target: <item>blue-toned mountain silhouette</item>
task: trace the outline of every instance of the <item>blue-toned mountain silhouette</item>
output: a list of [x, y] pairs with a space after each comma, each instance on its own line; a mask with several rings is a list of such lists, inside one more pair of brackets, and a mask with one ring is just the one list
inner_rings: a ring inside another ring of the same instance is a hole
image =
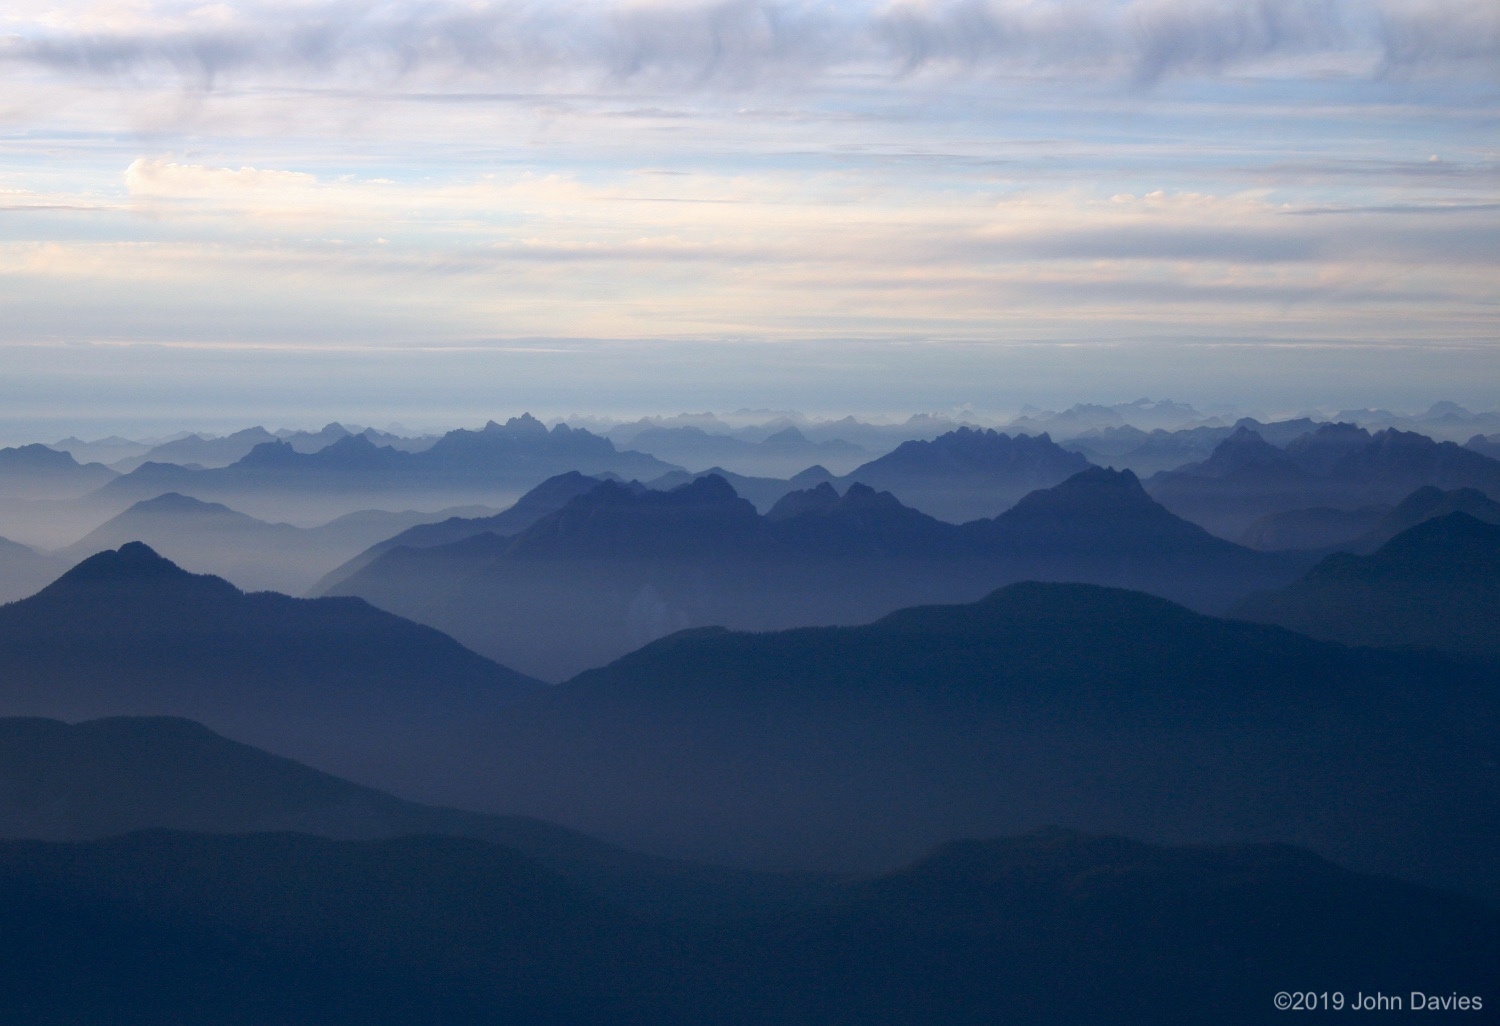
[[1155, 475], [1146, 482], [1147, 490], [1168, 509], [1224, 537], [1239, 538], [1259, 518], [1286, 511], [1325, 507], [1348, 510], [1383, 504], [1393, 506], [1420, 487], [1433, 486], [1443, 490], [1471, 488], [1500, 501], [1500, 462], [1451, 442], [1438, 442], [1424, 435], [1390, 429], [1371, 434], [1350, 424], [1327, 424], [1279, 449], [1245, 427], [1224, 441], [1207, 461]]
[[301, 595], [325, 573], [371, 544], [413, 526], [444, 518], [442, 514], [369, 510], [347, 514], [319, 527], [303, 528], [284, 523], [270, 523], [242, 514], [219, 503], [210, 503], [173, 492], [134, 505], [52, 556], [70, 566], [85, 557], [140, 540], [169, 559], [198, 571], [221, 576], [247, 591], [271, 590]]
[[1058, 447], [1047, 434], [1013, 436], [991, 430], [962, 428], [929, 441], [909, 440], [891, 452], [856, 468], [835, 484], [861, 483], [878, 491], [889, 491], [905, 504], [942, 520], [957, 523], [997, 516], [1033, 490], [1050, 488], [1090, 466], [1085, 457]]
[[1500, 523], [1500, 503], [1473, 488], [1461, 488], [1448, 491], [1425, 485], [1393, 507], [1380, 505], [1348, 510], [1325, 507], [1271, 514], [1256, 520], [1241, 539], [1244, 544], [1262, 550], [1342, 550], [1354, 552], [1370, 552], [1405, 530], [1425, 521], [1454, 512], [1464, 512], [1488, 523]]
[[148, 462], [93, 493], [89, 500], [101, 509], [120, 508], [170, 491], [209, 501], [221, 502], [252, 515], [285, 519], [280, 509], [315, 510], [333, 515], [359, 508], [388, 508], [391, 503], [448, 506], [479, 502], [506, 504], [548, 478], [571, 471], [589, 474], [611, 473], [626, 478], [650, 479], [678, 468], [641, 453], [617, 451], [608, 439], [561, 424], [550, 430], [527, 414], [501, 425], [491, 421], [481, 431], [453, 430], [423, 451], [410, 452], [376, 444], [366, 435], [349, 435], [316, 452], [303, 453], [280, 439], [258, 445], [236, 463], [218, 469], [194, 470], [170, 464]]
[[154, 832], [83, 844], [0, 841], [0, 949], [10, 981], [0, 992], [0, 1014], [13, 1021], [145, 1023], [494, 1024], [636, 1023], [840, 1026], [844, 1024], [1109, 1022], [1129, 1026], [1187, 1026], [1211, 1016], [1227, 1025], [1266, 1023], [1272, 997], [1293, 975], [1352, 981], [1346, 1001], [1373, 975], [1383, 992], [1489, 996], [1500, 923], [1494, 910], [1441, 893], [1350, 872], [1282, 847], [1165, 848], [1049, 830], [1013, 839], [950, 844], [903, 869], [853, 884], [823, 905], [787, 913], [722, 921], [628, 913], [514, 850], [467, 840], [429, 836], [349, 843], [284, 833], [233, 837]]
[[1408, 528], [1368, 555], [1338, 553], [1325, 558], [1302, 579], [1279, 590], [1247, 598], [1233, 609], [1236, 616], [1261, 622], [1280, 624], [1307, 634], [1352, 645], [1431, 647], [1451, 652], [1500, 656], [1500, 525], [1484, 522], [1464, 512], [1452, 512]]
[[33, 594], [60, 576], [68, 567], [67, 563], [27, 546], [0, 537], [0, 603], [11, 602]]
[[0, 609], [0, 713], [75, 719], [122, 715], [171, 715], [192, 718], [241, 741], [364, 780], [390, 780], [398, 766], [422, 765], [430, 748], [440, 756], [447, 736], [531, 690], [536, 682], [481, 657], [431, 628], [411, 623], [355, 599], [296, 599], [274, 593], [245, 594], [217, 577], [189, 574], [138, 542], [88, 558], [37, 594]]
[[69, 453], [40, 444], [0, 449], [0, 500], [50, 500], [76, 498], [117, 478], [116, 472], [98, 463], [79, 464]]
[[1011, 832], [1049, 823], [1170, 841], [1278, 840], [1307, 846], [1350, 865], [1493, 896], [1500, 892], [1492, 851], [1500, 841], [1500, 782], [1492, 759], [1497, 697], [1486, 672], [1437, 656], [1348, 649], [1276, 628], [1212, 618], [1145, 594], [1083, 585], [1028, 583], [1006, 587], [975, 604], [907, 609], [868, 625], [747, 634], [710, 627], [674, 634], [612, 664], [521, 699], [496, 720], [477, 770], [444, 801], [531, 814], [642, 850], [780, 866], [837, 867], [889, 864], [946, 838]]
[[437, 627], [493, 659], [553, 681], [618, 657], [654, 638], [685, 627], [718, 625], [754, 630], [867, 621], [908, 605], [975, 600], [1003, 583], [1027, 579], [1082, 581], [1143, 589], [1208, 609], [1222, 609], [1244, 594], [1291, 581], [1311, 564], [1311, 558], [1261, 555], [1223, 541], [1167, 512], [1147, 496], [1133, 474], [1092, 468], [1049, 490], [1037, 491], [996, 519], [956, 525], [936, 520], [862, 484], [849, 485], [843, 495], [827, 483], [787, 495], [763, 517], [719, 476], [701, 477], [668, 493], [603, 483], [511, 538], [482, 534], [445, 546], [391, 549], [328, 589], [332, 593], [358, 595], [387, 610]]
[[319, 594], [329, 593], [342, 582], [386, 552], [396, 547], [429, 548], [449, 544], [487, 533], [505, 537], [525, 529], [542, 517], [560, 508], [572, 499], [591, 490], [599, 484], [600, 480], [572, 471], [548, 479], [525, 494], [511, 507], [497, 514], [481, 517], [450, 517], [440, 521], [419, 524], [379, 541], [325, 575], [312, 590]]

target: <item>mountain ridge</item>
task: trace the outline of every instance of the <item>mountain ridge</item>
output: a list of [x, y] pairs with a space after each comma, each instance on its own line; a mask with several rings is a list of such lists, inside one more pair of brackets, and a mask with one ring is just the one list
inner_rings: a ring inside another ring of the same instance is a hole
[[716, 475], [699, 477], [671, 492], [639, 491], [614, 483], [600, 485], [508, 539], [478, 536], [450, 547], [387, 551], [323, 593], [358, 595], [392, 612], [433, 625], [502, 662], [554, 681], [606, 662], [674, 629], [713, 624], [756, 630], [868, 621], [905, 605], [977, 599], [999, 585], [1023, 579], [1074, 580], [1141, 588], [1207, 608], [1221, 608], [1250, 591], [1292, 580], [1312, 563], [1310, 558], [1262, 555], [1237, 547], [1175, 517], [1149, 498], [1131, 473], [1091, 468], [1048, 491], [1038, 491], [995, 519], [954, 526], [903, 505], [895, 496], [855, 482], [840, 496], [828, 482], [785, 496], [763, 517]]

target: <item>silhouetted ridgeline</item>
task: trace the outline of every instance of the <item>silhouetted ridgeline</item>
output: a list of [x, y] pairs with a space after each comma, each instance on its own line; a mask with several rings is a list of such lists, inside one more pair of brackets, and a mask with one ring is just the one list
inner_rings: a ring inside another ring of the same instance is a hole
[[971, 601], [1008, 582], [1027, 579], [1083, 581], [1142, 589], [1212, 611], [1252, 591], [1289, 582], [1311, 565], [1310, 557], [1262, 555], [1224, 541], [1170, 514], [1147, 496], [1133, 474], [1092, 468], [1049, 490], [1035, 492], [993, 520], [954, 525], [933, 519], [861, 484], [851, 485], [841, 497], [828, 483], [786, 496], [764, 517], [718, 476], [701, 477], [666, 494], [607, 483], [571, 500], [511, 538], [480, 534], [446, 546], [391, 548], [330, 588], [443, 630], [481, 653], [545, 679], [556, 680], [609, 661], [675, 629], [713, 625], [759, 630], [806, 625], [865, 622], [902, 607], [932, 602]]
[[1058, 447], [1049, 436], [1009, 435], [991, 430], [961, 428], [930, 441], [908, 440], [892, 452], [859, 467], [838, 482], [846, 486], [858, 482], [880, 491], [890, 491], [904, 503], [939, 519], [957, 523], [997, 516], [1033, 490], [1051, 487], [1090, 466], [1085, 457]]
[[1419, 488], [1431, 486], [1446, 490], [1470, 488], [1500, 500], [1500, 462], [1451, 442], [1437, 442], [1423, 435], [1389, 429], [1373, 434], [1349, 424], [1329, 424], [1278, 449], [1246, 428], [1222, 442], [1207, 461], [1154, 475], [1146, 484], [1147, 490], [1168, 509], [1225, 537], [1240, 537], [1256, 519], [1273, 513], [1317, 507], [1350, 509], [1379, 504], [1394, 505]]
[[[733, 428], [708, 414], [614, 426], [611, 437], [525, 418], [418, 440], [344, 428], [175, 439], [152, 451], [115, 438], [79, 448], [146, 461], [126, 475], [38, 445], [0, 451], [0, 518], [73, 547], [48, 555], [0, 539], [0, 597], [40, 589], [0, 612], [0, 1021], [23, 1023], [591, 1024], [770, 1026], [1264, 1023], [1281, 1019], [1271, 1000], [1282, 989], [1481, 997], [1466, 1023], [1500, 1019], [1500, 689], [1500, 468], [1480, 436], [1464, 447], [1405, 432], [1374, 410], [1331, 424], [1205, 420], [1188, 406], [1142, 402], [1029, 413], [1018, 436], [930, 419], [894, 428], [788, 419]], [[347, 594], [300, 600], [185, 571], [142, 541], [246, 583]], [[1441, 403], [1420, 421], [1483, 432], [1490, 421]], [[1192, 460], [1151, 478], [1090, 465], [1085, 456], [1143, 467]], [[626, 446], [636, 443], [691, 463], [689, 472]]]
[[1278, 591], [1252, 596], [1236, 606], [1233, 614], [1251, 620], [1279, 624], [1309, 635], [1353, 645], [1430, 647], [1460, 654], [1500, 656], [1500, 526], [1479, 520], [1461, 511], [1428, 520], [1395, 536], [1371, 555], [1335, 554], [1322, 561], [1302, 579]]
[[328, 594], [334, 587], [390, 549], [399, 547], [428, 548], [451, 543], [485, 533], [507, 536], [525, 529], [537, 520], [597, 486], [599, 479], [571, 471], [546, 480], [521, 497], [512, 507], [489, 517], [450, 517], [437, 522], [419, 524], [376, 543], [328, 573], [312, 589], [315, 594]]
[[321, 575], [373, 543], [416, 525], [443, 518], [445, 513], [391, 512], [368, 510], [347, 514], [317, 528], [300, 528], [286, 523], [269, 523], [245, 515], [218, 503], [209, 503], [175, 493], [169, 493], [136, 504], [52, 556], [68, 565], [97, 553], [139, 540], [173, 560], [197, 571], [223, 576], [247, 591], [273, 590], [291, 594], [303, 594]]
[[536, 682], [478, 656], [433, 629], [410, 623], [356, 599], [295, 599], [273, 593], [245, 594], [219, 578], [188, 574], [137, 542], [87, 559], [38, 594], [0, 609], [0, 707], [5, 713], [74, 719], [116, 715], [178, 715], [196, 719], [239, 739], [368, 781], [413, 774], [427, 759], [440, 777], [445, 737], [537, 686]]
[[723, 914], [749, 908], [766, 910], [829, 896], [842, 878], [805, 874], [769, 874], [643, 856], [530, 817], [488, 815], [410, 803], [223, 737], [190, 720], [163, 717], [120, 717], [70, 724], [43, 718], [0, 718], [0, 839], [93, 840], [152, 828], [235, 834], [292, 831], [343, 840], [378, 839], [425, 834], [486, 840], [515, 850], [615, 903], [642, 910]]
[[17, 447], [0, 449], [0, 499], [19, 499], [24, 500], [73, 498], [104, 485], [117, 477], [116, 473], [103, 465], [92, 463], [80, 465], [71, 455], [40, 444], [31, 444]]
[[709, 628], [673, 635], [603, 668], [523, 698], [496, 717], [470, 776], [455, 780], [442, 802], [534, 814], [631, 847], [719, 861], [828, 868], [888, 865], [947, 838], [1012, 832], [1050, 823], [1161, 840], [1279, 840], [1305, 845], [1350, 865], [1496, 897], [1500, 892], [1492, 851], [1500, 844], [1500, 789], [1491, 752], [1497, 700], [1490, 677], [1438, 658], [1346, 649], [1270, 627], [1212, 619], [1147, 595], [1081, 585], [1021, 584], [972, 605], [907, 609], [868, 626], [747, 634]]
[[1322, 508], [1290, 511], [1261, 518], [1247, 530], [1243, 543], [1262, 550], [1282, 549], [1372, 551], [1410, 527], [1455, 512], [1463, 512], [1488, 523], [1500, 523], [1500, 504], [1472, 487], [1447, 491], [1431, 486], [1425, 486], [1413, 492], [1394, 507], [1376, 505], [1353, 510]]
[[550, 430], [528, 415], [476, 431], [452, 430], [429, 447], [415, 453], [373, 443], [367, 435], [350, 435], [316, 452], [305, 453], [280, 440], [265, 442], [228, 467], [195, 470], [171, 464], [147, 463], [105, 485], [88, 498], [96, 508], [117, 510], [170, 491], [209, 501], [222, 502], [247, 514], [285, 519], [289, 514], [280, 511], [333, 510], [340, 512], [394, 502], [411, 503], [419, 496], [445, 504], [509, 501], [548, 478], [571, 470], [587, 474], [612, 473], [625, 478], [649, 479], [678, 468], [641, 453], [617, 451], [609, 440], [562, 424]]
[[693, 470], [722, 466], [735, 468], [742, 474], [769, 477], [788, 477], [814, 464], [827, 464], [841, 468], [849, 468], [867, 461], [872, 454], [868, 449], [841, 439], [813, 442], [795, 426], [789, 425], [755, 442], [723, 434], [711, 434], [696, 426], [686, 425], [671, 427], [650, 427], [628, 434], [628, 447]]
[[1368, 992], [1490, 993], [1500, 952], [1497, 913], [1453, 897], [1341, 870], [1302, 853], [1275, 847], [1167, 849], [1061, 832], [949, 845], [905, 869], [848, 888], [833, 901], [807, 909], [725, 923], [628, 913], [514, 851], [468, 840], [428, 837], [350, 843], [280, 833], [233, 837], [154, 832], [89, 844], [0, 841], [0, 949], [9, 982], [0, 991], [0, 1016], [29, 1023], [96, 1022], [563, 1024], [844, 1024], [1109, 1022], [1130, 1025], [1270, 1022], [1272, 995], [1304, 975]]
[[0, 538], [0, 603], [10, 602], [31, 595], [61, 575], [69, 567], [66, 562], [38, 552], [28, 546]]

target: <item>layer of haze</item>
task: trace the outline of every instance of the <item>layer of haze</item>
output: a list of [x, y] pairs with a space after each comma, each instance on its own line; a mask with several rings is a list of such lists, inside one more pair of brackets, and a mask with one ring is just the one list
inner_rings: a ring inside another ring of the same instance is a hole
[[455, 423], [525, 406], [555, 413], [775, 405], [844, 412], [1179, 395], [1274, 407], [1323, 402], [1418, 406], [1445, 397], [1482, 406], [1500, 374], [1500, 8], [1488, 0], [934, 0], [434, 2], [14, 0], [0, 12], [0, 373], [7, 428], [304, 419], [311, 408], [352, 419]]

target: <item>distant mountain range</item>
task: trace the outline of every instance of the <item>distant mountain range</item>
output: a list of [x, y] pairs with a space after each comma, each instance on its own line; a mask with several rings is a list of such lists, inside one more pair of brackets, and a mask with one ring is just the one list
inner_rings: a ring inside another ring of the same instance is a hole
[[1009, 435], [991, 430], [961, 428], [930, 441], [908, 441], [886, 455], [862, 465], [834, 483], [847, 485], [857, 483], [891, 493], [904, 503], [936, 518], [957, 523], [997, 516], [1033, 490], [1051, 487], [1090, 466], [1082, 456], [1062, 450], [1047, 436]]
[[547, 479], [524, 495], [510, 508], [492, 516], [474, 517], [453, 516], [439, 521], [418, 524], [371, 546], [328, 573], [312, 587], [315, 594], [328, 594], [345, 580], [391, 549], [400, 547], [415, 548], [430, 548], [485, 534], [507, 537], [527, 528], [540, 518], [559, 509], [569, 501], [591, 490], [601, 482], [599, 478], [589, 477], [574, 471]]
[[1191, 406], [1167, 400], [1156, 401], [1144, 399], [1107, 406], [1096, 404], [1077, 404], [1062, 412], [1028, 409], [1008, 424], [1006, 430], [1035, 434], [1046, 432], [1061, 438], [1072, 438], [1095, 430], [1127, 427], [1144, 431], [1165, 430], [1172, 431], [1198, 425], [1207, 419]]
[[851, 416], [833, 420], [818, 420], [791, 412], [741, 410], [721, 418], [712, 413], [682, 414], [670, 417], [648, 417], [626, 424], [589, 418], [569, 418], [570, 426], [585, 427], [607, 436], [619, 446], [635, 449], [635, 439], [643, 432], [654, 429], [694, 428], [708, 434], [758, 444], [793, 427], [812, 443], [839, 442], [855, 445], [872, 453], [884, 453], [909, 440], [927, 440], [963, 427], [979, 426], [963, 417], [917, 413], [900, 422], [886, 423], [865, 422]]
[[[377, 446], [386, 446], [403, 451], [421, 451], [438, 440], [431, 436], [410, 438], [369, 428], [352, 430], [332, 421], [317, 432], [282, 430], [273, 433], [259, 425], [222, 436], [188, 435], [132, 452], [111, 463], [112, 469], [125, 474], [148, 462], [173, 464], [208, 469], [226, 467], [244, 458], [258, 445], [283, 442], [298, 452], [308, 454], [320, 451], [330, 445], [354, 435], [362, 436]], [[66, 448], [66, 440], [53, 448]]]
[[1147, 432], [1131, 426], [1096, 428], [1063, 441], [1062, 448], [1082, 454], [1096, 465], [1132, 470], [1142, 477], [1209, 459], [1214, 448], [1241, 428], [1254, 431], [1271, 444], [1284, 447], [1303, 435], [1318, 429], [1320, 422], [1305, 418], [1267, 423], [1243, 417], [1231, 426], [1222, 425], [1186, 427], [1171, 431], [1160, 428]]
[[1188, 1026], [1205, 1017], [1234, 1026], [1267, 1022], [1273, 995], [1294, 977], [1349, 981], [1346, 1003], [1364, 986], [1409, 998], [1418, 988], [1446, 999], [1489, 999], [1500, 924], [1495, 911], [1454, 897], [1342, 870], [1303, 853], [1278, 847], [1169, 848], [1054, 831], [1012, 839], [951, 844], [896, 872], [848, 885], [835, 901], [778, 915], [715, 921], [631, 914], [515, 851], [475, 841], [430, 836], [350, 843], [283, 833], [230, 837], [156, 831], [89, 843], [0, 842], [0, 953], [12, 979], [0, 992], [0, 1016], [27, 1023], [299, 1022], [336, 1026], [625, 1023], [664, 1026], [804, 1024], [808, 1026], [1092, 1022], [1137, 1026]]
[[870, 460], [870, 449], [839, 439], [813, 443], [796, 426], [788, 426], [755, 443], [724, 434], [710, 434], [697, 426], [651, 427], [632, 434], [629, 443], [631, 448], [695, 471], [716, 467], [730, 468], [748, 476], [789, 477], [813, 465], [824, 465], [843, 471]]
[[1150, 590], [1208, 609], [1221, 609], [1245, 593], [1291, 581], [1311, 564], [1309, 557], [1261, 555], [1223, 541], [1169, 514], [1146, 495], [1133, 474], [1094, 468], [1028, 497], [998, 518], [958, 526], [936, 520], [862, 484], [849, 485], [842, 497], [829, 483], [787, 495], [762, 517], [719, 476], [702, 477], [667, 493], [602, 483], [512, 537], [478, 534], [453, 543], [420, 548], [393, 547], [327, 588], [325, 593], [356, 595], [392, 612], [439, 628], [486, 655], [545, 679], [557, 680], [618, 657], [654, 638], [685, 627], [720, 625], [752, 630], [867, 621], [906, 605], [976, 599], [1004, 582], [1028, 579], [1088, 581]]
[[43, 554], [28, 546], [0, 538], [0, 603], [7, 603], [33, 594], [54, 580], [69, 568], [69, 563]]
[[146, 463], [89, 495], [94, 506], [115, 511], [169, 491], [208, 501], [220, 502], [253, 516], [275, 519], [324, 519], [362, 508], [383, 508], [393, 503], [450, 506], [476, 503], [507, 504], [546, 478], [571, 471], [593, 474], [608, 472], [624, 478], [649, 479], [678, 468], [641, 453], [617, 451], [607, 439], [560, 425], [550, 431], [535, 419], [525, 415], [501, 425], [492, 422], [480, 431], [455, 430], [419, 453], [376, 445], [365, 435], [350, 435], [316, 452], [302, 453], [281, 439], [258, 445], [239, 461], [217, 469], [193, 470], [172, 464]]
[[1313, 551], [1340, 549], [1353, 552], [1370, 552], [1411, 526], [1453, 512], [1465, 512], [1488, 523], [1500, 523], [1500, 504], [1475, 489], [1463, 488], [1447, 491], [1425, 485], [1393, 507], [1379, 505], [1347, 510], [1324, 507], [1273, 514], [1261, 518], [1250, 526], [1240, 541], [1247, 546], [1265, 551], [1296, 549]]
[[843, 476], [836, 476], [820, 464], [811, 466], [787, 480], [739, 475], [717, 466], [698, 473], [675, 472], [647, 482], [650, 487], [667, 490], [714, 473], [729, 482], [739, 494], [764, 512], [789, 493], [828, 482], [844, 490], [855, 483], [894, 494], [903, 503], [940, 520], [956, 523], [993, 517], [1038, 488], [1050, 487], [1091, 465], [1086, 458], [1057, 446], [1045, 435], [1034, 437], [963, 427], [929, 440], [908, 440], [886, 455], [862, 464]]
[[537, 683], [468, 651], [446, 636], [351, 599], [295, 599], [273, 593], [245, 594], [219, 578], [189, 574], [138, 542], [89, 558], [32, 597], [0, 608], [0, 713], [73, 719], [120, 715], [172, 715], [193, 718], [236, 739], [365, 781], [387, 782], [418, 764], [441, 776], [442, 752], [452, 734], [535, 687]]
[[0, 499], [42, 500], [75, 498], [104, 485], [119, 476], [113, 471], [98, 463], [80, 464], [70, 455], [39, 443], [17, 447], [0, 449]]
[[78, 463], [100, 463], [107, 466], [114, 463], [149, 451], [157, 442], [142, 442], [114, 435], [89, 441], [72, 436], [50, 444], [49, 448], [69, 453]]
[[1279, 449], [1245, 427], [1221, 443], [1207, 461], [1154, 475], [1146, 481], [1146, 489], [1168, 509], [1224, 537], [1242, 537], [1253, 522], [1272, 513], [1320, 507], [1350, 510], [1381, 504], [1393, 505], [1420, 487], [1433, 486], [1445, 490], [1471, 488], [1500, 500], [1500, 462], [1450, 442], [1437, 442], [1426, 436], [1389, 429], [1373, 435], [1349, 424], [1327, 424]]
[[1500, 459], [1500, 433], [1487, 436], [1482, 434], [1474, 435], [1465, 443], [1465, 447], [1480, 453], [1493, 459]]
[[1500, 717], [1491, 675], [1439, 657], [1342, 648], [1272, 627], [1209, 618], [1144, 594], [1083, 585], [1013, 584], [974, 604], [907, 609], [868, 625], [743, 634], [712, 627], [672, 635], [605, 667], [524, 697], [493, 719], [470, 772], [453, 777], [440, 802], [535, 815], [639, 850], [719, 861], [826, 869], [890, 865], [946, 838], [1014, 832], [1047, 823], [1168, 841], [1276, 840], [1302, 845], [1359, 868], [1500, 898], [1500, 778], [1493, 759], [1493, 725]]
[[271, 590], [301, 595], [325, 573], [380, 539], [467, 509], [434, 513], [362, 511], [345, 515], [317, 528], [301, 528], [285, 523], [268, 523], [237, 512], [219, 503], [208, 503], [172, 492], [133, 505], [77, 542], [53, 554], [67, 567], [90, 555], [136, 541], [144, 542], [166, 557], [193, 570], [223, 577], [246, 591]]
[[1431, 647], [1451, 652], [1500, 656], [1500, 524], [1486, 523], [1464, 512], [1453, 512], [1425, 521], [1396, 535], [1368, 556], [1340, 552], [1325, 559], [1300, 580], [1284, 588], [1245, 599], [1234, 608], [1234, 615], [1259, 622], [1276, 623], [1312, 636], [1354, 645]]
[[1434, 403], [1427, 411], [1413, 415], [1404, 415], [1381, 409], [1344, 410], [1335, 415], [1334, 420], [1352, 422], [1373, 431], [1393, 428], [1404, 431], [1415, 431], [1441, 440], [1458, 441], [1468, 438], [1476, 432], [1486, 433], [1500, 431], [1500, 412], [1475, 413], [1452, 401]]
[[278, 442], [278, 437], [259, 425], [219, 437], [191, 434], [165, 442], [114, 463], [112, 468], [121, 473], [127, 473], [148, 462], [172, 464], [202, 468], [215, 468], [227, 466], [241, 459], [259, 444]]

